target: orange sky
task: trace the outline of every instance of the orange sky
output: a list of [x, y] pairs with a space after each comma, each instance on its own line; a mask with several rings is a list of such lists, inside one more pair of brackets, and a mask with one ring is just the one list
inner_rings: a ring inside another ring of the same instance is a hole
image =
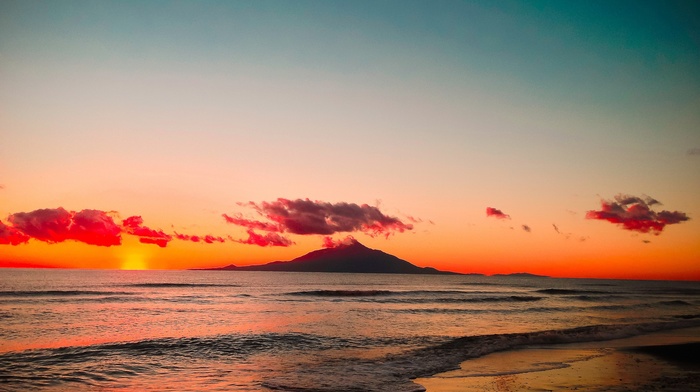
[[[391, 2], [339, 5], [332, 2], [280, 5], [202, 4], [96, 3], [0, 3], [0, 235], [0, 266], [38, 266], [76, 268], [177, 269], [288, 260], [321, 247], [326, 235], [337, 241], [350, 234], [367, 246], [385, 251], [419, 265], [461, 272], [496, 273], [526, 272], [573, 277], [700, 279], [700, 66], [697, 24], [679, 4], [650, 3], [651, 10], [619, 4], [560, 3], [544, 8], [519, 2], [498, 4], [471, 2], [433, 7], [428, 3], [395, 8]], [[308, 200], [322, 210], [303, 214], [293, 203]], [[292, 203], [281, 209], [264, 208], [282, 199]], [[500, 210], [508, 219], [485, 214], [488, 207]], [[360, 209], [346, 214], [337, 211], [349, 205]]]

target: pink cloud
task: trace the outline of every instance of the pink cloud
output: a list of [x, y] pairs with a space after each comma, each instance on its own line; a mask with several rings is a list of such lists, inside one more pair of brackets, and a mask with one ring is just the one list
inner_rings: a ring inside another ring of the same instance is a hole
[[278, 197], [276, 201], [257, 203], [251, 202], [240, 205], [251, 207], [270, 222], [249, 220], [238, 217], [223, 216], [227, 222], [251, 229], [257, 229], [272, 232], [285, 232], [302, 235], [330, 235], [341, 232], [361, 232], [371, 236], [383, 235], [388, 236], [396, 232], [402, 232], [413, 229], [413, 224], [405, 223], [395, 217], [385, 215], [376, 207], [365, 204], [360, 205], [346, 202], [332, 203], [302, 199], [291, 200]]
[[56, 243], [68, 240], [73, 240], [93, 245], [104, 246], [121, 245], [121, 230], [107, 213], [103, 211], [86, 209], [78, 212], [68, 211], [61, 207], [53, 209], [41, 209], [28, 212], [21, 212], [10, 215], [8, 220], [16, 230], [31, 238], [51, 243]]
[[269, 246], [276, 246], [287, 247], [295, 243], [291, 241], [291, 240], [278, 234], [279, 233], [269, 232], [263, 235], [258, 234], [253, 231], [253, 229], [247, 229], [248, 239], [245, 239], [233, 240], [238, 243], [256, 245], [264, 247]]
[[234, 218], [226, 214], [222, 214], [226, 222], [251, 229], [255, 229], [260, 230], [274, 232], [279, 232], [283, 231], [283, 227], [277, 223], [262, 222], [262, 221], [244, 219], [238, 213]]
[[6, 225], [0, 221], [0, 244], [13, 245], [18, 245], [29, 241], [30, 237], [17, 229], [11, 226]]
[[140, 242], [146, 244], [154, 244], [164, 248], [174, 238], [191, 241], [211, 244], [225, 242], [223, 237], [208, 235], [203, 236], [180, 234], [171, 235], [161, 230], [155, 230], [143, 225], [143, 219], [139, 216], [132, 216], [123, 220], [120, 225], [116, 224], [111, 215], [118, 214], [114, 211], [105, 211], [86, 209], [78, 212], [68, 211], [60, 207], [53, 209], [40, 209], [29, 212], [21, 212], [13, 214], [8, 217], [8, 224], [0, 223], [0, 244], [7, 244], [16, 245], [27, 242], [31, 239], [52, 243], [57, 243], [69, 240], [77, 241], [92, 245], [103, 246], [121, 245], [121, 233], [137, 236]]
[[160, 230], [156, 230], [143, 226], [143, 219], [139, 216], [131, 216], [122, 221], [123, 228], [126, 233], [140, 237], [139, 242], [147, 244], [155, 244], [161, 247], [166, 247], [168, 243], [172, 240], [172, 236]]
[[334, 240], [331, 236], [327, 236], [323, 237], [323, 242], [322, 247], [325, 248], [337, 248], [337, 247], [350, 245], [357, 242], [357, 241], [353, 236], [349, 235], [344, 238], [345, 239]]
[[510, 219], [510, 216], [504, 213], [500, 210], [495, 208], [489, 207], [486, 208], [486, 213], [487, 217], [494, 217], [500, 219]]
[[690, 219], [685, 213], [677, 211], [669, 211], [663, 210], [657, 213], [651, 209], [651, 205], [661, 204], [656, 200], [648, 197], [644, 199], [632, 196], [619, 194], [615, 197], [615, 201], [605, 200], [601, 200], [601, 209], [588, 211], [586, 214], [587, 219], [605, 220], [614, 224], [620, 225], [623, 229], [645, 233], [653, 232], [654, 234], [658, 235], [662, 232], [666, 225], [673, 224], [677, 224]]

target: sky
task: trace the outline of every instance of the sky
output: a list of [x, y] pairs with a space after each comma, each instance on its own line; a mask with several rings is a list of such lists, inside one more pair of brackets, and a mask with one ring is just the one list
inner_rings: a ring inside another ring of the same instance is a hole
[[369, 247], [382, 250], [419, 265], [460, 272], [493, 273], [530, 272], [549, 276], [700, 280], [700, 5], [694, 1], [220, 1], [1, 1], [0, 8], [0, 267], [179, 269], [288, 260], [324, 246], [333, 246], [351, 236]]

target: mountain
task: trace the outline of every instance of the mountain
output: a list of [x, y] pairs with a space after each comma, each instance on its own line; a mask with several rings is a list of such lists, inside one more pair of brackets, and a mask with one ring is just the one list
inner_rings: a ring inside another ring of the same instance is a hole
[[419, 267], [397, 257], [378, 250], [368, 248], [354, 239], [349, 243], [330, 248], [313, 251], [290, 261], [277, 261], [261, 265], [245, 266], [240, 266], [231, 265], [219, 268], [212, 268], [207, 270], [265, 271], [312, 272], [366, 273], [426, 274], [456, 274], [451, 272], [440, 271], [430, 267]]

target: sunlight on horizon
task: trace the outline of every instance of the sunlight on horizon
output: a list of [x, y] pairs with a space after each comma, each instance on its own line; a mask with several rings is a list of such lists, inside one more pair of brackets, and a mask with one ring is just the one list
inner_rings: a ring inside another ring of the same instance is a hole
[[129, 254], [122, 263], [120, 267], [121, 270], [144, 270], [148, 269], [148, 265], [144, 259], [143, 255], [137, 254]]

